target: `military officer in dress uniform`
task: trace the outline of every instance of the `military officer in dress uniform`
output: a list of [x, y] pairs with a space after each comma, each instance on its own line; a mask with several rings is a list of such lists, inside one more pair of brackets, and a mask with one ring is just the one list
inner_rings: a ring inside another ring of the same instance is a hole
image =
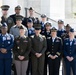
[[27, 23], [28, 31], [28, 35], [29, 37], [35, 34], [35, 30], [33, 26], [33, 20], [29, 18]]
[[30, 7], [29, 10], [29, 16], [24, 18], [23, 22], [21, 23], [25, 26], [27, 26], [27, 22], [29, 18], [32, 19], [34, 24], [40, 23], [39, 22], [39, 21], [38, 17], [35, 17], [34, 15], [34, 11], [32, 7]]
[[[63, 41], [67, 38], [69, 38], [69, 32], [71, 28], [69, 24], [68, 23], [65, 27], [65, 31], [67, 31], [61, 35], [61, 37]], [[66, 69], [64, 59], [64, 52], [61, 54], [63, 54], [63, 58], [62, 63], [63, 67], [62, 65], [62, 75], [66, 75]], [[64, 44], [63, 43], [63, 45], [64, 45]]]
[[45, 36], [43, 36], [40, 34], [41, 30], [41, 25], [39, 24], [37, 25], [36, 23], [35, 28], [35, 35], [33, 36], [31, 36], [31, 40], [32, 44], [31, 42], [32, 46], [31, 54], [32, 68], [32, 75], [43, 75], [44, 73], [44, 66], [45, 52], [47, 48], [46, 41], [46, 40]]
[[72, 68], [73, 75], [76, 75], [76, 40], [74, 36], [74, 29], [71, 28], [69, 32], [69, 38], [66, 38], [64, 41], [64, 56], [65, 60], [64, 58], [65, 62], [66, 70], [66, 75], [71, 75], [71, 70]]
[[65, 33], [64, 26], [64, 22], [62, 20], [58, 20], [58, 27], [57, 36], [59, 37], [63, 36], [61, 35]]
[[69, 32], [71, 28], [71, 27], [68, 23], [65, 27], [65, 31], [67, 31], [61, 35], [61, 37], [64, 41], [66, 38], [69, 38]]
[[17, 73], [17, 75], [26, 75], [27, 68], [28, 66], [29, 54], [31, 50], [31, 42], [30, 37], [29, 39], [26, 35], [25, 37], [25, 31], [24, 27], [21, 26], [19, 32], [20, 32], [20, 36], [15, 39], [13, 51], [14, 51], [15, 58], [15, 62]]
[[16, 25], [12, 26], [10, 30], [10, 32], [13, 36], [14, 35], [15, 38], [19, 36], [20, 35], [19, 30], [20, 26], [23, 26], [25, 30], [26, 30], [25, 35], [28, 36], [28, 32], [27, 28], [23, 25], [21, 24], [22, 22], [23, 16], [19, 15], [17, 15], [16, 18]]
[[14, 38], [13, 35], [7, 33], [8, 28], [6, 23], [3, 23], [1, 29], [2, 33], [0, 35], [0, 75], [11, 75], [11, 68], [12, 60], [11, 62], [12, 58], [11, 60], [12, 55], [11, 51], [13, 47], [14, 42]]
[[49, 73], [49, 75], [59, 75], [60, 61], [62, 49], [62, 41], [60, 37], [57, 37], [57, 30], [54, 26], [51, 30], [51, 35], [50, 33], [51, 37], [47, 40], [50, 40], [46, 43], [48, 43], [47, 49], [48, 51], [47, 50], [48, 59]]
[[[46, 24], [45, 22], [45, 30], [43, 34], [46, 38], [47, 42], [49, 41], [50, 36], [51, 37], [50, 33], [51, 35], [51, 27], [52, 27], [51, 23], [47, 22]], [[47, 55], [47, 49], [45, 52], [45, 58], [44, 71], [44, 75], [47, 75], [47, 66], [48, 62]], [[47, 45], [48, 47], [48, 44]]]
[[42, 14], [41, 17], [41, 23], [40, 21], [41, 27], [41, 33], [44, 33], [45, 29], [45, 24], [47, 20], [47, 18], [45, 14]]
[[[35, 34], [35, 30], [33, 26], [33, 21], [30, 17], [27, 22], [28, 32], [28, 37], [29, 37]], [[29, 56], [30, 57], [29, 60], [27, 72], [27, 75], [29, 75], [29, 72], [30, 74], [32, 70], [31, 69], [31, 52]]]
[[[19, 34], [19, 29], [22, 25], [26, 31], [25, 34], [27, 36], [28, 36], [28, 32], [26, 27], [21, 24], [22, 22], [23, 16], [19, 15], [17, 15], [16, 18], [16, 25], [12, 26], [10, 30], [10, 34], [14, 35], [14, 38], [19, 37], [20, 33]], [[14, 75], [16, 75], [16, 73], [15, 66], [13, 64]]]
[[15, 14], [9, 16], [13, 19], [15, 25], [16, 23], [16, 15], [20, 15], [21, 7], [19, 5], [15, 7]]
[[8, 26], [8, 33], [10, 29], [14, 24], [14, 22], [12, 18], [10, 17], [8, 17], [8, 11], [10, 7], [7, 5], [3, 5], [2, 7], [1, 5], [2, 12], [1, 23], [4, 24], [2, 23], [6, 22]]

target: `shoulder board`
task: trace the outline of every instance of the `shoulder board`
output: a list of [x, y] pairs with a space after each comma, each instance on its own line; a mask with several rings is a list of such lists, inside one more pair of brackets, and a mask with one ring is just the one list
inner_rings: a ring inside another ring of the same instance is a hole
[[33, 36], [30, 37], [33, 38], [34, 38], [34, 34]]
[[44, 38], [46, 37], [42, 35], [43, 39]]
[[62, 39], [59, 37], [57, 37], [57, 39]]
[[70, 39], [68, 38], [64, 39], [66, 40]]
[[15, 25], [12, 27], [16, 27], [16, 25]]
[[25, 36], [23, 37], [27, 38], [27, 36]]

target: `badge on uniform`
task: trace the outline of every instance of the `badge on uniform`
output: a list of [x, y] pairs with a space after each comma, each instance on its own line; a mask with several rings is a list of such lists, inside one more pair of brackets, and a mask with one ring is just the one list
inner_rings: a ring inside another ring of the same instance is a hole
[[66, 45], [69, 45], [69, 43], [66, 43]]
[[59, 42], [59, 40], [56, 40], [56, 42]]
[[52, 37], [47, 37], [47, 39], [50, 39]]
[[3, 37], [3, 41], [7, 40], [5, 39], [7, 38]]
[[18, 44], [20, 41], [17, 41]]
[[40, 40], [42, 43], [43, 39], [43, 38], [41, 38]]
[[10, 44], [10, 41], [7, 43]]
[[8, 37], [7, 36], [7, 40], [10, 40], [12, 38]]
[[24, 42], [29, 42], [25, 40]]
[[20, 49], [20, 47], [17, 47], [17, 49]]

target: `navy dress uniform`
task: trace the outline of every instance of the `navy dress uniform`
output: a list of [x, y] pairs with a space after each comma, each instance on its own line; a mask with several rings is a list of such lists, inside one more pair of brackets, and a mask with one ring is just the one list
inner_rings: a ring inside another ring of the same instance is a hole
[[[74, 37], [73, 40], [70, 40], [70, 38], [66, 38], [64, 41], [64, 53], [65, 59], [66, 71], [66, 75], [71, 75], [71, 68], [73, 72], [73, 75], [76, 75], [76, 39]], [[67, 56], [75, 58], [71, 61], [70, 62], [67, 58]], [[74, 32], [74, 29], [70, 29], [70, 32]]]
[[[28, 28], [28, 37], [30, 37], [35, 34], [35, 29], [33, 27], [33, 21], [30, 17], [27, 22], [27, 24], [31, 23], [29, 24], [31, 25], [29, 29], [29, 25]], [[29, 58], [30, 56], [29, 60], [27, 72], [27, 75], [29, 75], [29, 72], [30, 74], [32, 70], [31, 67], [31, 52], [29, 55]]]
[[[2, 23], [6, 22], [8, 26], [8, 33], [10, 29], [14, 24], [14, 22], [12, 18], [10, 17], [4, 17], [4, 14], [1, 18], [1, 23], [4, 24]], [[8, 5], [5, 5], [1, 6], [2, 11], [8, 11], [10, 7]], [[7, 16], [7, 15], [6, 14], [6, 16]]]
[[[29, 37], [35, 34], [35, 30], [33, 26], [30, 28], [28, 28], [28, 35]], [[33, 20], [29, 18], [28, 21], [28, 23], [33, 23]]]
[[[44, 33], [41, 34], [44, 35], [46, 38], [47, 42], [48, 42], [50, 37], [51, 37], [51, 23], [47, 22], [45, 25], [45, 29]], [[46, 49], [45, 54], [45, 58], [44, 71], [44, 75], [47, 75], [47, 70], [48, 60], [47, 53], [48, 49]], [[50, 27], [48, 31], [46, 28], [46, 26], [49, 26]], [[47, 44], [48, 47], [48, 43]]]
[[[44, 22], [41, 21], [40, 23], [41, 25], [41, 33], [44, 33], [45, 29], [45, 25], [46, 21]], [[46, 18], [46, 16], [47, 15], [43, 14], [42, 13], [41, 18]]]
[[[53, 39], [51, 36], [50, 38], [49, 38], [47, 43], [48, 43], [47, 49], [48, 51], [47, 50], [48, 59], [49, 73], [49, 75], [59, 75], [60, 61], [62, 49], [62, 41], [60, 37], [57, 37]], [[57, 55], [57, 58], [53, 59], [49, 57], [52, 55], [53, 56]], [[57, 32], [57, 29], [56, 28], [52, 28], [51, 31], [52, 33], [52, 31], [55, 32], [53, 31]]]
[[[33, 35], [32, 37], [31, 35], [31, 40], [32, 44], [31, 42], [32, 45], [31, 54], [32, 68], [32, 75], [43, 75], [44, 71], [44, 66], [45, 52], [47, 47], [46, 43], [46, 39], [44, 35], [43, 37], [40, 33], [39, 36]], [[35, 30], [41, 30], [41, 25], [37, 25], [35, 28]], [[43, 54], [38, 58], [36, 55], [36, 53]]]
[[[13, 35], [6, 33], [4, 36], [1, 32], [0, 37], [0, 75], [11, 75], [11, 68], [12, 60], [11, 62], [12, 58], [11, 60], [12, 55], [11, 50], [13, 48], [14, 40]], [[6, 28], [7, 26], [7, 24], [3, 24], [2, 27], [2, 28]], [[6, 49], [6, 53], [2, 53], [2, 49]]]
[[[38, 17], [34, 17], [33, 14], [32, 15], [28, 16], [30, 17], [25, 17], [22, 23], [23, 25], [27, 27], [27, 23], [29, 18], [32, 19], [33, 23], [35, 24], [39, 23], [39, 21]], [[29, 12], [32, 11], [32, 14], [33, 12], [34, 11], [32, 7], [30, 7], [29, 10]], [[29, 14], [30, 14], [30, 13], [29, 13]]]
[[[58, 29], [57, 34], [58, 37], [61, 37], [65, 32], [65, 30], [63, 29]], [[64, 24], [64, 23], [61, 19], [60, 21], [59, 19], [58, 24]]]

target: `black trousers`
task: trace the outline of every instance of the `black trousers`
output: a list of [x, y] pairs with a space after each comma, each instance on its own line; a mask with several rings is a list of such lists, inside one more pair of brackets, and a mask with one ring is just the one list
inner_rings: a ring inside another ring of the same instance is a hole
[[32, 69], [31, 64], [31, 58], [29, 58], [28, 66], [26, 74], [29, 75], [31, 72], [31, 75], [32, 75], [32, 71], [31, 67]]
[[12, 64], [12, 70], [14, 71], [14, 75], [17, 75], [16, 70], [15, 64]]
[[39, 58], [38, 58], [34, 55], [32, 55], [31, 57], [32, 61], [31, 59], [32, 63], [32, 75], [43, 75], [44, 73], [44, 63], [45, 55], [43, 55]]
[[45, 59], [44, 66], [44, 75], [47, 75], [47, 71], [48, 59], [47, 55], [45, 55]]
[[49, 75], [59, 75], [60, 62], [60, 58], [57, 58], [53, 60], [54, 59], [48, 58], [48, 62], [49, 70]]

